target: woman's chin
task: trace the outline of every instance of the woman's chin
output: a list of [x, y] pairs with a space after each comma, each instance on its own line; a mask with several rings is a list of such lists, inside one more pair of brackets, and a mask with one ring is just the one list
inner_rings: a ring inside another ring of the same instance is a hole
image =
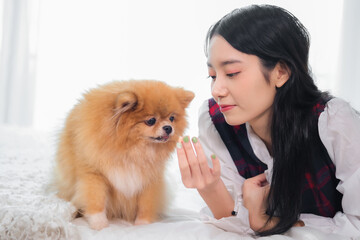
[[240, 125], [245, 123], [246, 121], [243, 120], [245, 119], [241, 119], [230, 116], [227, 116], [224, 114], [225, 121], [228, 122], [226, 123], [232, 126], [235, 126]]

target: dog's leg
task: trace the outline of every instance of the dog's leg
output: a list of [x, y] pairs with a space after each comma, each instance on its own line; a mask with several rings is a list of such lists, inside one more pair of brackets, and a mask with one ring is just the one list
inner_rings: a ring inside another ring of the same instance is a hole
[[80, 206], [84, 209], [84, 215], [88, 221], [89, 224], [92, 229], [99, 230], [109, 225], [108, 220], [106, 214], [106, 206], [107, 196], [108, 190], [106, 185], [102, 176], [95, 174], [85, 174], [80, 177], [78, 184], [77, 195], [76, 200]]
[[139, 225], [151, 223], [155, 221], [158, 217], [158, 215], [161, 211], [164, 206], [165, 201], [164, 200], [164, 184], [163, 179], [158, 179], [153, 184], [148, 185], [140, 195], [138, 199], [138, 209], [136, 218], [135, 225]]

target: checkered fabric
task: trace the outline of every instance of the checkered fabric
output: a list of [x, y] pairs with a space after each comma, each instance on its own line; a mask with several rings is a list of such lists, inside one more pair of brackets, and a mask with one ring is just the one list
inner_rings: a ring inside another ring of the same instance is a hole
[[[339, 181], [335, 176], [335, 167], [326, 150], [323, 144], [319, 140], [319, 147], [316, 153], [316, 161], [312, 162], [311, 169], [305, 173], [305, 180], [302, 192], [302, 213], [311, 213], [322, 216], [329, 217], [333, 217], [337, 211], [342, 211], [341, 200], [343, 195], [337, 191], [336, 187]], [[231, 126], [227, 124], [222, 113], [221, 113], [218, 105], [214, 99], [209, 99], [209, 113], [213, 123], [221, 137], [231, 156], [240, 175], [246, 179], [262, 173], [267, 169], [267, 165], [258, 159], [255, 155], [249, 141], [245, 124], [235, 126]], [[324, 110], [326, 101], [316, 104], [313, 108], [313, 112], [315, 116], [319, 117]]]

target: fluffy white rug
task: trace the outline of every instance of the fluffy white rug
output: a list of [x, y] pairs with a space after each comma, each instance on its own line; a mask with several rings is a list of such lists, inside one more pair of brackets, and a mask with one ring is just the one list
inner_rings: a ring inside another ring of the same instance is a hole
[[91, 230], [84, 218], [73, 219], [76, 209], [69, 203], [58, 198], [51, 192], [47, 191], [51, 179], [54, 160], [56, 137], [48, 134], [29, 130], [0, 126], [0, 240], [14, 239], [18, 240], [29, 239], [115, 239], [179, 239], [195, 240], [204, 239], [236, 239], [251, 240], [255, 239], [280, 240], [290, 239], [303, 240], [324, 240], [350, 239], [326, 234], [310, 227], [294, 228], [284, 235], [277, 235], [261, 238], [224, 231], [221, 228], [221, 220], [212, 223], [204, 221], [204, 217], [199, 211], [205, 204], [197, 192], [192, 189], [185, 189], [182, 184], [176, 161], [170, 161], [169, 174], [175, 182], [171, 185], [175, 194], [170, 211], [162, 220], [153, 224], [141, 226], [135, 226], [118, 219], [110, 221], [110, 226], [100, 231]]
[[0, 239], [78, 239], [76, 228], [71, 222], [75, 209], [72, 205], [58, 198], [52, 193], [47, 190], [49, 185], [53, 160], [55, 137], [50, 137], [45, 134], [31, 130], [12, 128], [0, 126]]

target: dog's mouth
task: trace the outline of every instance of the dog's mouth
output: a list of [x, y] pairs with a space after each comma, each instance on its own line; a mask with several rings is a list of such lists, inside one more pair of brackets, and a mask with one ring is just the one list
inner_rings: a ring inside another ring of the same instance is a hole
[[151, 137], [149, 138], [155, 142], [167, 142], [169, 140], [170, 136], [168, 135], [163, 135], [165, 136], [161, 136], [154, 138], [156, 137]]

